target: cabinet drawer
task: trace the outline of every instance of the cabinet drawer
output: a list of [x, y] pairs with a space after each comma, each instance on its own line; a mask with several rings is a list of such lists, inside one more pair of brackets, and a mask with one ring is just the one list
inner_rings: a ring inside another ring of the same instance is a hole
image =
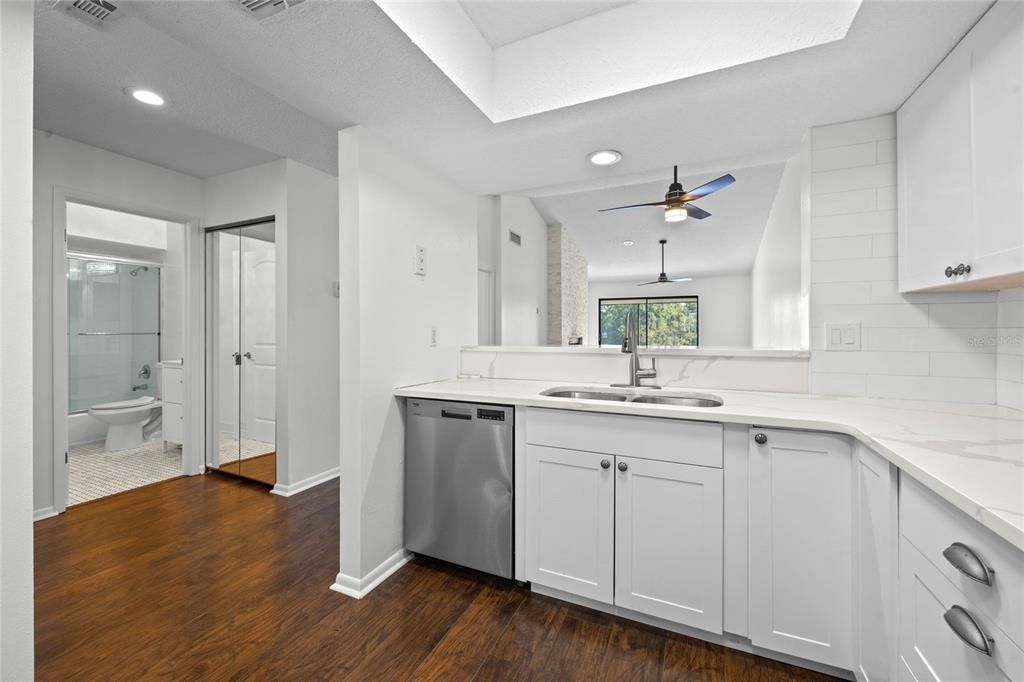
[[718, 423], [689, 421], [624, 415], [532, 408], [527, 411], [526, 432], [527, 443], [561, 448], [721, 468], [723, 453], [723, 426]]
[[[1018, 646], [1024, 646], [1024, 554], [907, 476], [901, 476], [900, 519], [901, 535], [911, 543], [979, 609], [994, 620], [1013, 640]], [[942, 554], [955, 542], [962, 543], [979, 557], [984, 564], [994, 570], [991, 586], [975, 581], [954, 567]]]
[[[920, 682], [927, 680], [955, 682], [1017, 680], [1024, 679], [1024, 653], [986, 616], [904, 537], [900, 545], [900, 645], [899, 676], [901, 680]], [[962, 606], [975, 620], [985, 634], [992, 639], [992, 657], [975, 650], [961, 640], [947, 623], [944, 616], [954, 605]]]
[[182, 443], [183, 425], [183, 417], [182, 404], [164, 403], [162, 407], [162, 420], [163, 440], [174, 443]]
[[161, 393], [163, 402], [179, 403], [183, 403], [183, 371], [180, 369], [170, 369], [164, 366], [161, 370]]

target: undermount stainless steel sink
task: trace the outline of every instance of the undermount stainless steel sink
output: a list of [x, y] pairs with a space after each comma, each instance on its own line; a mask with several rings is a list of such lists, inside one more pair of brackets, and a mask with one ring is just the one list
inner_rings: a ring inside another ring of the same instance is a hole
[[708, 408], [723, 406], [723, 401], [720, 397], [708, 394], [696, 393], [665, 393], [651, 394], [634, 391], [605, 391], [584, 387], [558, 387], [543, 391], [541, 395], [558, 398], [581, 400], [593, 400], [619, 402], [628, 402]]
[[542, 395], [552, 397], [572, 399], [600, 400], [625, 402], [628, 398], [628, 394], [620, 393], [607, 392], [588, 390], [555, 389], [542, 392]]
[[723, 405], [723, 401], [719, 398], [714, 396], [700, 395], [673, 396], [667, 395], [644, 395], [635, 397], [630, 402], [675, 405], [706, 408], [715, 407], [719, 407]]

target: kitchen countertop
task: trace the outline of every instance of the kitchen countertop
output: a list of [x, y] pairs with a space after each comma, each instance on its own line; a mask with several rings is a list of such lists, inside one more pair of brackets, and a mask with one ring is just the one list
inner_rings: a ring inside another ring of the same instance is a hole
[[[395, 396], [458, 401], [467, 401], [744, 424], [836, 432], [855, 437], [933, 491], [1024, 552], [1024, 412], [1007, 407], [959, 403], [841, 397], [803, 394], [701, 389], [681, 391], [666, 389], [663, 393], [692, 392], [712, 393], [724, 399], [723, 407], [703, 408], [556, 398], [540, 395], [549, 388], [571, 385], [563, 382], [468, 378], [434, 382], [395, 389]], [[606, 387], [580, 383], [571, 386]]]

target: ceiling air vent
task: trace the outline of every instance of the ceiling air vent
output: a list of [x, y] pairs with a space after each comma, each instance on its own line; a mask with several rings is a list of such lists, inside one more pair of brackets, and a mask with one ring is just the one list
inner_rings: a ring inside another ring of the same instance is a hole
[[517, 246], [521, 246], [522, 242], [521, 235], [513, 231], [509, 230], [508, 237], [509, 235], [509, 241]]
[[118, 10], [117, 6], [105, 0], [58, 0], [51, 5], [60, 8], [79, 19], [95, 25], [105, 24], [110, 22], [118, 16]]
[[237, 0], [239, 6], [253, 16], [258, 20], [262, 20], [271, 16], [281, 13], [304, 1], [302, 0]]

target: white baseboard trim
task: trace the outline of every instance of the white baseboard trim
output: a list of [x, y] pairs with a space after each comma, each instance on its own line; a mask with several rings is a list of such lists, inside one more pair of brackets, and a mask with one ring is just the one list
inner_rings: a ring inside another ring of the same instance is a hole
[[51, 506], [42, 509], [34, 510], [33, 515], [33, 522], [57, 516], [58, 514], [56, 510]]
[[288, 497], [297, 494], [322, 483], [338, 477], [340, 472], [339, 466], [312, 476], [292, 484], [286, 485], [278, 483], [272, 489], [270, 493], [284, 497]]
[[364, 577], [360, 579], [340, 573], [336, 576], [336, 581], [329, 589], [357, 599], [363, 598], [379, 585], [403, 566], [411, 559], [411, 555], [402, 548], [371, 571]]

